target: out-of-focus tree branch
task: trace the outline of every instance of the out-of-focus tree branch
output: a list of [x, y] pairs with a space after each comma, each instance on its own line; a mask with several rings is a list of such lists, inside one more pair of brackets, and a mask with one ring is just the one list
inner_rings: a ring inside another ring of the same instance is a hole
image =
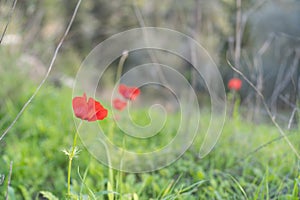
[[242, 19], [242, 12], [241, 7], [242, 5], [241, 0], [236, 0], [236, 9], [237, 7], [236, 16], [236, 21], [235, 38], [235, 44], [234, 61], [235, 67], [238, 69], [240, 69], [240, 63], [241, 47], [242, 31], [241, 27]]
[[[133, 8], [137, 19], [139, 23], [141, 28], [147, 27], [144, 21], [143, 17], [138, 7], [136, 0], [134, 0]], [[163, 73], [160, 69], [160, 67], [158, 67], [156, 71], [159, 78], [161, 82], [165, 84], [166, 85], [168, 84], [166, 79]], [[150, 58], [154, 64], [159, 62], [154, 53], [153, 50], [149, 49], [148, 51], [147, 49], [148, 55], [149, 53]], [[145, 31], [143, 31], [143, 34], [146, 42], [147, 44], [149, 40], [148, 39], [147, 32]], [[154, 74], [150, 74], [154, 77], [156, 76]]]

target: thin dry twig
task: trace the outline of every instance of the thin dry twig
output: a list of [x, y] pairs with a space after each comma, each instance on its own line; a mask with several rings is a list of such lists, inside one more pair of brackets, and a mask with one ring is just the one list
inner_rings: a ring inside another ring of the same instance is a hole
[[300, 112], [300, 108], [296, 107], [298, 106], [294, 104], [288, 100], [288, 98], [282, 95], [279, 95], [279, 98], [285, 103], [289, 106], [294, 109], [296, 109], [296, 111]]
[[[297, 70], [298, 64], [299, 64], [300, 54], [299, 54], [294, 57], [293, 62], [290, 68], [290, 69], [287, 70], [286, 75], [281, 77], [280, 82], [278, 81], [277, 85], [278, 85], [274, 90], [271, 98], [272, 102], [271, 106], [272, 105], [274, 108], [277, 98], [282, 91], [286, 88], [291, 81], [293, 81], [293, 76]], [[289, 59], [288, 56], [287, 59]]]
[[244, 33], [245, 28], [249, 17], [262, 6], [268, 1], [270, 0], [260, 0], [262, 1], [257, 1], [251, 8], [242, 15], [242, 19], [240, 20], [242, 20], [241, 25], [241, 32]]
[[274, 85], [274, 89], [272, 93], [271, 98], [270, 105], [272, 113], [276, 113], [276, 105], [278, 97], [279, 96], [282, 89], [277, 90], [279, 89], [277, 88], [282, 88], [281, 83], [284, 76], [284, 73], [287, 67], [288, 62], [290, 59], [291, 54], [292, 56], [293, 50], [294, 49], [289, 49], [285, 54], [284, 58], [281, 61], [277, 75], [277, 77]]
[[[256, 88], [261, 94], [261, 92], [263, 89], [263, 80], [264, 82], [263, 72], [262, 65], [263, 67], [262, 55], [269, 49], [271, 44], [275, 37], [275, 35], [271, 33], [265, 41], [261, 47], [258, 51], [254, 58], [254, 65], [258, 73], [257, 76], [256, 80], [257, 80], [256, 84]], [[255, 105], [254, 114], [256, 116], [258, 114], [261, 102], [260, 103], [261, 99], [257, 92], [255, 101]]]
[[[133, 6], [135, 14], [141, 28], [144, 28], [146, 27], [145, 22], [141, 13], [137, 5], [137, 4], [136, 0], [134, 0]], [[160, 80], [162, 83], [167, 84], [166, 78], [165, 77], [163, 73], [159, 67], [157, 69], [158, 76]], [[150, 58], [154, 64], [158, 63], [158, 60], [152, 50], [150, 49], [151, 50], [147, 50], [148, 54], [149, 54]], [[149, 43], [147, 35], [147, 32], [143, 29], [143, 33], [146, 43]]]
[[242, 1], [240, 0], [236, 0], [236, 6], [237, 10], [236, 15], [236, 25], [235, 34], [236, 40], [235, 45], [234, 58], [236, 67], [239, 69], [240, 65], [241, 49], [241, 43], [244, 33], [247, 22], [249, 17], [258, 9], [269, 0], [264, 0], [256, 2], [249, 10], [244, 13], [242, 11]]
[[0, 174], [0, 187], [2, 185], [5, 179], [5, 175], [4, 174]]
[[265, 100], [264, 96], [254, 85], [242, 72], [233, 66], [230, 62], [228, 58], [226, 58], [227, 62], [232, 69], [241, 76], [242, 76], [245, 81], [253, 88], [261, 99], [264, 106], [266, 110], [268, 115], [270, 118], [272, 122], [276, 127], [280, 133], [281, 135], [285, 140], [297, 157], [299, 159], [300, 159], [300, 155], [297, 150], [288, 138], [286, 134], [280, 126], [276, 121], [274, 117], [273, 117], [271, 112]]
[[11, 180], [13, 165], [13, 161], [10, 162], [9, 174], [8, 179], [8, 183], [6, 192], [6, 196], [5, 199], [8, 200], [9, 191], [10, 183], [11, 185]]
[[[252, 155], [256, 153], [262, 149], [273, 143], [277, 141], [279, 141], [285, 137], [281, 135], [277, 137], [259, 146], [255, 149], [246, 155], [246, 157], [245, 157], [241, 160], [245, 160]], [[292, 133], [291, 133], [286, 136], [289, 136], [296, 134], [294, 133], [296, 132]]]
[[55, 50], [52, 58], [47, 72], [45, 76], [36, 89], [32, 95], [24, 105], [13, 121], [0, 137], [0, 141], [2, 140], [14, 125], [23, 113], [28, 106], [32, 101], [39, 91], [47, 79], [52, 69], [58, 53], [65, 39], [68, 34], [71, 27], [74, 21], [76, 15], [78, 11], [81, 1], [82, 0], [78, 0], [72, 16], [70, 21], [64, 33]]
[[239, 70], [240, 68], [240, 64], [241, 46], [241, 41], [243, 33], [241, 28], [242, 26], [242, 15], [241, 4], [241, 0], [236, 0], [236, 5], [237, 9], [236, 16], [236, 31], [235, 35], [236, 39], [234, 55], [234, 61], [235, 65]]
[[286, 128], [290, 129], [291, 129], [291, 128], [293, 121], [295, 115], [297, 110], [298, 109], [294, 108], [291, 115], [289, 120], [288, 127]]
[[7, 22], [1, 36], [0, 40], [0, 44], [1, 44], [3, 39], [8, 27], [12, 17], [12, 15], [16, 6], [17, 2], [17, 0], [14, 0], [14, 1], [11, 8], [10, 12], [8, 16]]

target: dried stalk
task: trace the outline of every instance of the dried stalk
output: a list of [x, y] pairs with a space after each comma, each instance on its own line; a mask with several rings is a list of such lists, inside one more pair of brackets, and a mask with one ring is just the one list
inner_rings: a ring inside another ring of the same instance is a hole
[[52, 69], [58, 53], [66, 37], [67, 36], [72, 25], [80, 5], [81, 1], [82, 0], [78, 0], [72, 16], [70, 21], [64, 33], [55, 50], [52, 58], [47, 72], [43, 79], [38, 86], [32, 95], [24, 105], [15, 118], [9, 126], [0, 137], [0, 141], [2, 140], [14, 125], [35, 97], [41, 88], [43, 86], [49, 75], [52, 70]]
[[17, 0], [14, 0], [14, 1], [9, 14], [8, 17], [7, 22], [3, 31], [0, 38], [0, 44], [1, 44], [3, 39], [8, 27], [12, 17], [14, 10], [16, 6]]
[[10, 165], [9, 172], [8, 181], [6, 193], [5, 199], [8, 200], [8, 199], [9, 195], [8, 197], [9, 193], [9, 188], [11, 183], [11, 179], [13, 166], [13, 162], [11, 160]]
[[261, 99], [259, 95], [259, 93], [261, 93], [263, 89], [263, 75], [262, 64], [262, 60], [261, 58], [264, 53], [268, 50], [271, 44], [275, 37], [275, 35], [274, 34], [270, 34], [266, 41], [264, 43], [258, 51], [256, 56], [254, 58], [254, 65], [256, 68], [258, 72], [257, 79], [256, 88], [259, 92], [258, 94], [257, 92], [255, 103], [254, 116], [258, 116], [258, 114], [260, 110]]
[[[146, 27], [145, 22], [141, 13], [137, 5], [137, 4], [136, 0], [134, 0], [133, 7], [135, 14], [141, 28], [145, 28]], [[167, 85], [167, 81], [163, 73], [160, 68], [158, 66], [156, 71], [161, 82], [165, 85]], [[147, 51], [153, 64], [156, 65], [158, 65], [155, 63], [159, 63], [158, 60], [155, 55], [151, 49], [147, 49]], [[144, 38], [147, 44], [149, 43], [148, 40], [147, 32], [143, 30], [143, 32]]]
[[[276, 103], [279, 95], [281, 91], [280, 88], [278, 91], [278, 89], [282, 83], [281, 84], [284, 74], [285, 70], [287, 66], [287, 62], [288, 62], [290, 56], [291, 56], [293, 52], [290, 48], [288, 52], [287, 50], [285, 57], [286, 59], [283, 60], [280, 65], [279, 68], [277, 75], [273, 92], [271, 96], [271, 100], [270, 104], [271, 110], [273, 114], [276, 114]], [[277, 86], [278, 84], [278, 88]]]
[[294, 108], [291, 115], [289, 120], [288, 127], [287, 127], [289, 131], [291, 129], [292, 123], [296, 113], [297, 109], [298, 108]]
[[242, 25], [242, 17], [241, 4], [241, 0], [236, 0], [236, 5], [237, 9], [236, 16], [236, 36], [235, 34], [236, 39], [235, 46], [234, 59], [235, 67], [237, 67], [237, 69], [240, 69], [240, 61], [241, 51], [241, 47], [242, 31], [241, 27]]

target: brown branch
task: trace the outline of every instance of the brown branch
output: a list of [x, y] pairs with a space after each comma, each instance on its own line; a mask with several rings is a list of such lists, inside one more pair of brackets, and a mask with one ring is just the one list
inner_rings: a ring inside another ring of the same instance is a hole
[[50, 73], [51, 72], [55, 61], [58, 53], [66, 37], [67, 36], [72, 25], [80, 5], [81, 1], [82, 0], [78, 0], [72, 16], [70, 21], [64, 33], [55, 50], [54, 54], [52, 58], [47, 72], [43, 79], [38, 86], [32, 95], [24, 105], [13, 121], [0, 137], [0, 141], [2, 140], [14, 125], [23, 113], [25, 110], [35, 97], [47, 79]]

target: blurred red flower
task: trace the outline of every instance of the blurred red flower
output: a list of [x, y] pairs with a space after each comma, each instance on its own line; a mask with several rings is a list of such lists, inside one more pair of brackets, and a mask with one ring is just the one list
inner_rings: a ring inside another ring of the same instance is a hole
[[85, 93], [84, 92], [83, 96], [75, 97], [73, 98], [72, 103], [73, 109], [75, 116], [83, 120], [91, 121], [102, 120], [107, 117], [108, 111], [97, 101], [90, 97], [87, 102], [87, 98]]
[[241, 89], [242, 85], [242, 81], [238, 78], [234, 78], [230, 79], [228, 83], [228, 87], [230, 90], [239, 91]]
[[127, 86], [124, 84], [120, 84], [119, 87], [119, 92], [125, 99], [134, 100], [135, 100], [140, 93], [140, 92], [139, 88], [135, 87], [131, 87]]
[[113, 100], [113, 107], [116, 109], [121, 111], [122, 110], [126, 107], [127, 103], [127, 102], [120, 100], [122, 99], [117, 98]]

